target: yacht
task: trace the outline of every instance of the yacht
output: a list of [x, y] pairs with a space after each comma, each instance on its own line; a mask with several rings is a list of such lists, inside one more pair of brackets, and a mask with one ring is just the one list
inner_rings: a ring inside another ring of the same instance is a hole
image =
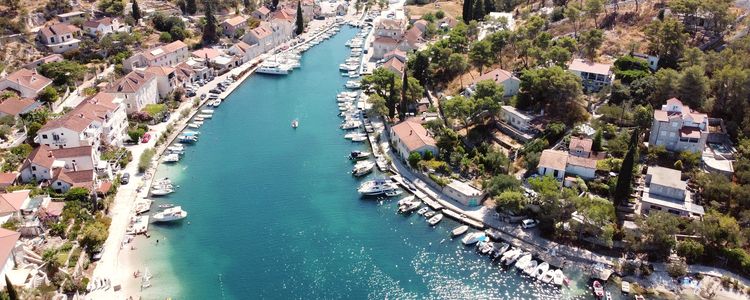
[[281, 64], [275, 61], [266, 61], [259, 66], [256, 70], [257, 73], [269, 74], [274, 75], [285, 75], [289, 73], [290, 67]]
[[439, 213], [438, 213], [431, 218], [427, 220], [428, 223], [433, 226], [440, 222], [443, 218], [443, 214]]
[[367, 174], [371, 173], [375, 165], [375, 163], [368, 161], [362, 161], [357, 163], [356, 163], [352, 171], [352, 175], [357, 177], [366, 175]]
[[181, 206], [174, 206], [176, 207], [169, 208], [152, 216], [153, 222], [168, 222], [180, 220], [187, 217], [187, 212], [181, 209]]
[[359, 193], [365, 196], [371, 196], [380, 195], [390, 191], [396, 190], [397, 188], [395, 184], [385, 179], [376, 179], [374, 180], [367, 181], [360, 185], [358, 189]]
[[370, 152], [356, 151], [357, 150], [350, 152], [349, 158], [352, 160], [360, 160], [367, 159], [371, 154]]
[[175, 190], [170, 187], [166, 187], [164, 188], [156, 188], [151, 190], [152, 197], [153, 196], [162, 196], [170, 194], [174, 192], [174, 191]]
[[180, 159], [180, 158], [179, 154], [175, 153], [170, 153], [163, 158], [163, 162], [168, 163], [178, 162]]
[[357, 120], [352, 120], [354, 121], [347, 121], [343, 123], [340, 127], [341, 129], [346, 130], [355, 129], [361, 126], [362, 124], [362, 122]]
[[345, 85], [346, 88], [353, 89], [357, 89], [361, 88], [361, 84], [359, 81], [355, 81], [349, 80], [351, 81], [347, 81], [347, 82]]
[[468, 231], [469, 227], [468, 225], [463, 225], [453, 229], [451, 232], [451, 234], [453, 237], [462, 235], [463, 234]]

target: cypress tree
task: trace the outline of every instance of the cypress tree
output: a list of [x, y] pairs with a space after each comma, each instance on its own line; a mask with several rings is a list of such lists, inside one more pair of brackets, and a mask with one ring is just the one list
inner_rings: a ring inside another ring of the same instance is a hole
[[300, 1], [298, 1], [298, 3], [296, 15], [296, 34], [299, 35], [303, 33], [304, 31], [304, 21], [303, 14]]
[[11, 283], [7, 275], [5, 275], [6, 289], [7, 292], [10, 300], [18, 300], [20, 299], [15, 288]]
[[407, 107], [407, 101], [408, 79], [408, 73], [405, 65], [402, 79], [401, 100], [399, 107], [399, 112], [400, 120], [403, 121], [405, 120]]
[[390, 87], [388, 98], [386, 103], [388, 107], [389, 113], [389, 117], [392, 121], [395, 115], [396, 93], [395, 82], [395, 75], [391, 75], [393, 76], [390, 76], [390, 80], [389, 89]]
[[592, 147], [593, 150], [597, 152], [601, 151], [602, 149], [602, 141], [603, 139], [602, 132], [601, 130], [597, 130], [595, 133], [593, 140]]
[[132, 3], [132, 10], [131, 14], [133, 18], [136, 22], [140, 20], [142, 16], [141, 17], [141, 12], [138, 4], [136, 0], [133, 0]]
[[206, 0], [204, 3], [205, 7], [205, 17], [206, 23], [203, 29], [202, 43], [205, 45], [209, 45], [218, 42], [218, 23], [213, 13], [213, 7], [210, 0]]
[[472, 20], [476, 20], [480, 21], [484, 19], [484, 4], [483, 0], [476, 0], [473, 4]]
[[495, 11], [495, 5], [494, 1], [490, 0], [484, 0], [484, 14], [486, 15], [490, 13]]
[[197, 11], [197, 7], [196, 0], [186, 0], [186, 12], [188, 15], [192, 15], [196, 13]]
[[620, 205], [626, 202], [630, 194], [633, 174], [632, 175], [635, 156], [637, 150], [638, 136], [638, 129], [635, 129], [632, 134], [627, 154], [624, 158], [619, 173], [615, 191], [614, 200], [615, 206]]
[[279, 0], [272, 0], [272, 6], [271, 8], [274, 12], [277, 8], [279, 3]]
[[472, 19], [473, 1], [471, 0], [464, 0], [462, 12], [463, 21], [468, 24]]

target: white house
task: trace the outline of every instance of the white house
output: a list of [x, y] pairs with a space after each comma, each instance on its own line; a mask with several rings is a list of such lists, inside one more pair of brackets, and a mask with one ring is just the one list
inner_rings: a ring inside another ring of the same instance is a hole
[[408, 119], [390, 128], [391, 141], [394, 145], [396, 150], [404, 161], [407, 161], [411, 152], [419, 152], [423, 157], [427, 151], [432, 152], [433, 155], [438, 155], [438, 150], [434, 137], [417, 121], [413, 119]]
[[79, 45], [81, 41], [78, 38], [80, 34], [80, 29], [73, 25], [65, 23], [60, 23], [48, 26], [47, 26], [40, 29], [38, 33], [38, 37], [41, 43], [45, 45], [54, 53], [64, 53], [69, 51], [78, 49]]
[[85, 170], [92, 170], [98, 162], [98, 156], [94, 148], [90, 146], [84, 146], [60, 149], [55, 149], [45, 145], [41, 145], [33, 150], [25, 160], [21, 168], [20, 180], [24, 182], [51, 180], [55, 175], [55, 170], [59, 169], [65, 172], [71, 172]]
[[138, 112], [144, 107], [149, 104], [154, 104], [159, 102], [159, 96], [157, 84], [155, 76], [147, 73], [141, 73], [133, 71], [129, 73], [105, 89], [105, 92], [113, 94], [122, 99], [123, 99], [126, 106], [126, 112], [129, 113]]
[[24, 68], [33, 70], [39, 67], [44, 64], [54, 62], [59, 62], [64, 60], [64, 58], [61, 54], [54, 53], [41, 58], [35, 60], [25, 65]]
[[251, 15], [254, 18], [263, 21], [267, 21], [270, 19], [271, 15], [271, 10], [265, 6], [261, 6], [261, 7], [252, 12]]
[[221, 23], [221, 25], [224, 34], [228, 36], [233, 37], [239, 29], [244, 29], [247, 25], [247, 19], [243, 16], [239, 15], [225, 20]]
[[34, 70], [24, 69], [20, 69], [0, 80], [0, 91], [8, 89], [15, 91], [23, 98], [36, 98], [39, 92], [52, 83], [52, 80], [39, 74]]
[[175, 72], [179, 82], [186, 83], [193, 83], [199, 80], [208, 80], [214, 77], [214, 73], [213, 69], [209, 68], [206, 64], [205, 60], [201, 59], [191, 58], [187, 61], [182, 63], [176, 66]]
[[552, 176], [559, 180], [563, 180], [567, 174], [577, 176], [579, 176], [584, 179], [591, 179], [595, 177], [596, 167], [596, 160], [592, 159], [569, 155], [567, 152], [563, 151], [547, 149], [542, 152], [537, 168], [537, 174], [544, 176]]
[[160, 98], [164, 99], [168, 94], [172, 92], [177, 85], [176, 69], [171, 67], [165, 66], [153, 66], [140, 70], [136, 71], [136, 72], [148, 74], [154, 77], [157, 83], [157, 87], [158, 93]]
[[163, 45], [144, 51], [139, 52], [130, 57], [123, 62], [123, 69], [126, 71], [131, 71], [135, 68], [142, 68], [150, 66], [174, 66], [188, 60], [190, 53], [186, 44], [181, 41], [176, 41], [168, 44]]
[[654, 110], [654, 117], [649, 138], [649, 145], [656, 146], [663, 146], [670, 151], [679, 151], [702, 152], [705, 147], [707, 138], [709, 133], [708, 122], [708, 116], [703, 113], [695, 112], [676, 98], [671, 98], [658, 110]]
[[64, 116], [49, 121], [38, 131], [34, 141], [40, 144], [53, 148], [70, 148], [84, 146], [93, 146], [97, 149], [100, 144], [100, 139], [101, 129], [90, 119], [84, 114], [79, 113], [75, 114], [68, 113]]
[[90, 20], [85, 22], [82, 27], [84, 32], [89, 35], [93, 37], [102, 38], [108, 34], [113, 33], [127, 31], [129, 30], [129, 26], [125, 24], [121, 24], [118, 18], [105, 17], [97, 20]]
[[122, 98], [118, 98], [116, 95], [100, 92], [82, 101], [75, 109], [67, 114], [73, 116], [82, 115], [92, 121], [93, 126], [100, 128], [102, 141], [107, 144], [117, 146], [122, 146], [125, 140], [130, 139], [127, 134], [128, 124], [126, 109]]
[[532, 117], [516, 109], [515, 107], [507, 105], [501, 106], [501, 111], [500, 116], [503, 121], [509, 124], [515, 128], [522, 131], [528, 131], [530, 128], [530, 123], [533, 119]]
[[248, 31], [243, 38], [244, 42], [251, 45], [256, 43], [262, 52], [265, 52], [275, 47], [275, 45], [272, 37], [273, 29], [269, 22], [262, 22], [259, 26], [253, 29]]
[[595, 92], [601, 90], [602, 87], [611, 85], [614, 78], [614, 74], [612, 70], [612, 64], [605, 64], [588, 61], [581, 59], [574, 59], [568, 66], [568, 70], [581, 78], [583, 85], [586, 90]]
[[687, 183], [681, 179], [681, 171], [672, 169], [655, 166], [649, 166], [647, 172], [645, 186], [640, 202], [640, 214], [647, 214], [652, 211], [663, 211], [684, 217], [701, 218], [705, 213], [703, 207], [694, 203], [690, 194], [687, 190]]
[[239, 41], [230, 47], [227, 51], [228, 53], [240, 58], [241, 63], [245, 63], [259, 56], [263, 53], [260, 48], [258, 44], [254, 44], [250, 45], [242, 41]]
[[30, 200], [30, 190], [19, 190], [8, 193], [4, 193], [0, 194], [0, 225], [5, 223], [12, 218], [17, 218], [21, 217], [21, 210], [25, 208], [28, 204]]
[[470, 185], [464, 182], [459, 181], [454, 179], [447, 185], [443, 188], [443, 192], [451, 198], [466, 206], [480, 206], [486, 195], [485, 192]]
[[490, 80], [503, 87], [504, 95], [506, 97], [514, 96], [518, 93], [520, 86], [520, 79], [513, 75], [511, 72], [499, 68], [494, 70], [493, 70], [486, 73], [477, 78], [470, 86], [468, 90], [472, 93], [475, 88], [477, 83], [482, 82], [480, 81]]

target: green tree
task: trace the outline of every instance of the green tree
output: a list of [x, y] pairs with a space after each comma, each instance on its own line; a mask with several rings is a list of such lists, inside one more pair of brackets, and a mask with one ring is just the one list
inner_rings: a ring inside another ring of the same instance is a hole
[[304, 31], [304, 20], [300, 1], [298, 1], [297, 9], [296, 14], [296, 21], [295, 25], [296, 25], [295, 33], [298, 35], [302, 34]]
[[472, 20], [473, 8], [474, 5], [472, 0], [464, 0], [463, 3], [462, 14], [463, 20], [466, 24], [467, 23]]
[[521, 214], [525, 209], [528, 203], [528, 199], [524, 195], [524, 194], [518, 191], [508, 190], [504, 191], [494, 198], [496, 206], [496, 210], [499, 212], [509, 212], [515, 215]]
[[88, 189], [81, 187], [74, 187], [69, 190], [65, 195], [65, 201], [78, 201], [83, 203], [88, 201], [90, 197], [90, 192]]
[[479, 70], [481, 75], [483, 72], [484, 67], [492, 64], [496, 53], [493, 53], [491, 43], [486, 39], [481, 41], [475, 42], [471, 47], [469, 54], [469, 59], [474, 66]]
[[630, 195], [633, 173], [634, 162], [638, 144], [638, 129], [635, 129], [631, 135], [628, 151], [624, 159], [618, 175], [617, 184], [615, 190], [614, 201], [615, 205], [621, 205], [628, 201]]
[[684, 261], [677, 259], [679, 260], [674, 260], [666, 264], [666, 270], [669, 275], [674, 278], [680, 278], [686, 275], [687, 273], [687, 265]]
[[97, 248], [103, 244], [106, 240], [108, 235], [108, 230], [107, 225], [99, 221], [95, 221], [87, 224], [83, 227], [80, 234], [80, 238], [79, 242], [84, 249], [92, 250]]
[[674, 238], [674, 234], [678, 233], [680, 221], [678, 217], [670, 213], [658, 211], [650, 211], [647, 217], [637, 219], [637, 223], [641, 231], [641, 236], [635, 239], [630, 241], [630, 244], [644, 250], [649, 249], [652, 254], [658, 258], [662, 258], [668, 256], [672, 248], [676, 243]]
[[142, 18], [141, 13], [137, 0], [132, 0], [132, 9], [131, 14], [132, 18], [136, 21], [138, 21]]
[[408, 159], [408, 161], [409, 165], [413, 168], [417, 168], [417, 167], [419, 163], [422, 159], [422, 155], [419, 152], [413, 151], [409, 154]]
[[426, 51], [419, 51], [414, 55], [413, 59], [408, 60], [407, 62], [412, 73], [412, 76], [418, 80], [422, 86], [426, 87], [429, 82], [430, 78], [430, 64], [429, 57]]
[[664, 21], [656, 20], [650, 23], [645, 30], [646, 38], [649, 43], [648, 50], [660, 56], [659, 63], [659, 67], [673, 67], [677, 66], [678, 59], [681, 57], [688, 39], [688, 34], [684, 32], [684, 28], [681, 22], [674, 18], [666, 18]]
[[168, 43], [173, 41], [171, 34], [168, 32], [161, 32], [159, 37], [159, 41], [163, 43]]
[[588, 60], [594, 60], [597, 56], [597, 52], [599, 48], [602, 44], [604, 40], [603, 31], [598, 29], [592, 29], [581, 33], [579, 46], [582, 48], [581, 51]]
[[391, 118], [392, 121], [395, 116], [395, 110], [397, 101], [396, 86], [396, 75], [391, 72], [394, 75], [389, 78], [389, 82], [388, 87], [389, 91], [387, 100], [386, 105], [387, 103], [389, 113], [388, 113], [390, 120]]
[[594, 22], [596, 28], [599, 26], [597, 21], [598, 15], [602, 13], [604, 9], [604, 1], [602, 0], [586, 0], [585, 5], [585, 11], [588, 16], [591, 17]]
[[715, 248], [723, 248], [740, 247], [744, 245], [745, 241], [742, 235], [740, 227], [736, 219], [731, 216], [726, 215], [711, 209], [704, 217], [703, 221], [700, 225], [698, 230], [706, 241], [707, 244]]
[[499, 174], [492, 177], [488, 180], [483, 183], [483, 186], [490, 196], [497, 196], [506, 191], [516, 191], [521, 187], [521, 182], [512, 175], [503, 174]]
[[108, 15], [113, 16], [122, 16], [124, 9], [124, 0], [100, 0], [97, 6], [98, 9]]
[[463, 96], [459, 95], [446, 100], [442, 101], [441, 105], [445, 116], [447, 118], [459, 120], [463, 127], [469, 127], [471, 118], [475, 110], [475, 102]]
[[597, 129], [594, 135], [592, 145], [592, 150], [596, 152], [598, 152], [603, 150], [602, 146], [602, 142], [603, 136], [601, 129]]
[[475, 20], [480, 21], [484, 19], [485, 11], [485, 7], [484, 0], [473, 0], [472, 17], [471, 21]]
[[701, 66], [701, 67], [705, 66], [705, 54], [699, 48], [695, 47], [691, 47], [684, 50], [682, 57], [678, 60], [678, 64], [680, 69], [685, 69], [689, 67], [696, 66]]
[[681, 74], [678, 86], [678, 96], [683, 102], [693, 108], [701, 108], [708, 96], [710, 87], [709, 78], [704, 73], [703, 67], [699, 66], [692, 66], [683, 70], [682, 74]]
[[185, 12], [189, 15], [194, 15], [196, 12], [197, 14], [197, 5], [196, 0], [185, 0]]
[[523, 72], [521, 76], [520, 91], [517, 104], [519, 108], [523, 109], [544, 110], [550, 116], [556, 119], [561, 120], [568, 124], [587, 119], [587, 114], [584, 108], [579, 101], [583, 95], [581, 82], [579, 77], [556, 66], [546, 68], [529, 69]]
[[86, 67], [77, 62], [69, 60], [62, 60], [64, 61], [45, 63], [39, 67], [39, 72], [46, 77], [52, 79], [54, 84], [58, 86], [75, 86], [77, 81], [82, 81], [87, 71]]
[[205, 12], [205, 21], [206, 23], [203, 27], [203, 32], [202, 41], [203, 45], [211, 45], [216, 43], [219, 41], [218, 30], [218, 23], [213, 11], [213, 6], [212, 1], [205, 0], [204, 4]]
[[645, 129], [650, 127], [652, 123], [653, 115], [653, 110], [650, 105], [645, 106], [639, 105], [635, 108], [634, 115], [634, 121], [635, 125], [636, 125], [642, 129]]
[[577, 5], [571, 4], [567, 6], [567, 7], [564, 11], [564, 15], [573, 25], [574, 33], [574, 37], [578, 36], [578, 32], [579, 24], [581, 20], [582, 13], [580, 8]]
[[678, 242], [676, 246], [676, 250], [678, 255], [686, 258], [688, 262], [692, 263], [696, 262], [703, 256], [704, 250], [704, 246], [700, 243], [694, 240], [689, 239]]
[[653, 91], [650, 95], [650, 101], [655, 107], [659, 107], [669, 99], [673, 97], [677, 97], [678, 95], [680, 77], [678, 72], [673, 69], [666, 68], [662, 68], [654, 74]]
[[57, 90], [50, 86], [46, 86], [38, 95], [39, 100], [45, 103], [50, 104], [51, 104], [57, 101], [59, 97]]

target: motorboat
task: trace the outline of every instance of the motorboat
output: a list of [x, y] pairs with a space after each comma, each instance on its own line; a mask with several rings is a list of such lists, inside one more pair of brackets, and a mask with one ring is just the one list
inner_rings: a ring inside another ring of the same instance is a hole
[[212, 102], [211, 102], [213, 107], [219, 107], [221, 105], [222, 101], [221, 99], [217, 99]]
[[385, 193], [385, 196], [390, 197], [395, 197], [400, 195], [403, 194], [403, 191], [399, 189], [395, 190], [389, 191]]
[[361, 88], [361, 83], [358, 81], [353, 81], [349, 80], [345, 85], [346, 88], [353, 89], [357, 89]]
[[549, 263], [545, 262], [540, 263], [538, 266], [531, 275], [532, 277], [540, 279], [543, 274], [549, 270]]
[[523, 255], [523, 251], [521, 249], [517, 249], [503, 258], [505, 259], [504, 263], [507, 267], [508, 266], [514, 263]]
[[486, 255], [492, 252], [494, 247], [492, 242], [488, 241], [487, 241], [480, 243], [478, 247], [478, 250], [481, 254]]
[[352, 151], [349, 156], [349, 159], [354, 160], [360, 160], [367, 159], [371, 154], [370, 152], [358, 151], [354, 150], [356, 151]]
[[419, 201], [413, 201], [399, 207], [398, 212], [401, 213], [406, 213], [417, 209], [421, 206], [421, 202]]
[[196, 129], [198, 129], [202, 126], [197, 123], [190, 123], [186, 126], [189, 128]]
[[428, 219], [435, 215], [437, 213], [434, 211], [428, 211], [424, 213], [424, 216]]
[[510, 246], [508, 243], [502, 242], [500, 243], [495, 243], [493, 252], [491, 255], [493, 259], [495, 259], [499, 257], [504, 253], [507, 251]]
[[180, 158], [179, 154], [175, 153], [170, 153], [164, 157], [162, 161], [166, 163], [172, 163], [177, 162], [181, 159]]
[[538, 262], [536, 260], [532, 260], [527, 263], [527, 264], [522, 270], [524, 273], [530, 276], [538, 266]]
[[558, 286], [562, 286], [563, 283], [565, 278], [563, 271], [560, 269], [556, 269], [553, 275], [553, 283]]
[[151, 205], [154, 202], [151, 200], [143, 200], [145, 201], [138, 202], [136, 205], [135, 209], [136, 215], [139, 215], [147, 212], [150, 211]]
[[398, 189], [395, 184], [385, 179], [374, 179], [376, 180], [365, 181], [358, 189], [359, 193], [365, 196], [372, 196], [384, 194], [384, 193]]
[[645, 297], [641, 295], [635, 295], [634, 298], [636, 300], [645, 300]]
[[[356, 137], [367, 137], [366, 133], [361, 132], [357, 131], [353, 131], [355, 132], [350, 132], [345, 134], [344, 137], [347, 139], [352, 139]], [[368, 153], [369, 155], [369, 152], [362, 152], [364, 153]]]
[[627, 294], [629, 294], [631, 289], [630, 283], [626, 281], [622, 281], [621, 286], [621, 292]]
[[162, 196], [170, 194], [174, 192], [174, 189], [170, 188], [159, 188], [157, 189], [152, 189], [151, 192], [152, 196]]
[[361, 121], [349, 121], [344, 123], [339, 127], [344, 130], [349, 130], [358, 128], [363, 125]]
[[299, 125], [298, 119], [297, 121], [296, 119], [291, 122], [291, 127], [296, 129]]
[[375, 165], [375, 163], [368, 161], [359, 161], [361, 162], [357, 162], [353, 168], [352, 173], [353, 176], [363, 176], [368, 174], [371, 173]]
[[520, 269], [522, 270], [530, 263], [532, 259], [532, 255], [530, 253], [526, 253], [520, 257], [516, 262], [514, 266], [518, 269]]
[[595, 280], [592, 285], [593, 286], [594, 294], [596, 297], [600, 298], [604, 296], [604, 289], [600, 282], [597, 280]]
[[549, 283], [553, 280], [555, 271], [550, 269], [544, 273], [541, 277], [540, 280], [544, 283]]
[[459, 236], [467, 232], [469, 228], [469, 226], [467, 225], [463, 225], [455, 228], [451, 231], [451, 235], [452, 237]]
[[368, 139], [367, 138], [366, 136], [356, 136], [351, 139], [352, 142], [362, 142]]
[[168, 222], [175, 221], [183, 219], [187, 216], [187, 211], [182, 210], [181, 206], [177, 206], [170, 208], [166, 209], [152, 216], [152, 220], [155, 222]]
[[199, 117], [203, 119], [210, 119], [214, 116], [211, 114], [207, 114], [203, 113], [201, 114], [197, 114], [197, 117]]
[[414, 201], [415, 197], [413, 196], [407, 196], [409, 197], [405, 197], [399, 200], [398, 203], [399, 206], [405, 205], [409, 203]]
[[190, 136], [182, 135], [178, 137], [178, 141], [181, 143], [193, 143], [197, 141], [199, 137], [195, 136]]
[[439, 213], [438, 213], [426, 221], [431, 225], [432, 226], [433, 226], [439, 223], [443, 218], [443, 214]]
[[197, 116], [193, 118], [193, 121], [205, 121], [205, 119], [201, 117], [197, 117]]
[[461, 240], [464, 245], [471, 245], [476, 243], [479, 241], [480, 237], [484, 236], [484, 233], [480, 232], [474, 232], [467, 235]]
[[163, 209], [170, 208], [176, 206], [173, 204], [162, 204], [158, 206], [159, 208]]
[[257, 73], [276, 75], [286, 75], [291, 71], [291, 67], [283, 65], [276, 61], [264, 61], [256, 70]]
[[416, 212], [418, 213], [416, 214], [423, 215], [430, 209], [427, 207], [423, 207]]

